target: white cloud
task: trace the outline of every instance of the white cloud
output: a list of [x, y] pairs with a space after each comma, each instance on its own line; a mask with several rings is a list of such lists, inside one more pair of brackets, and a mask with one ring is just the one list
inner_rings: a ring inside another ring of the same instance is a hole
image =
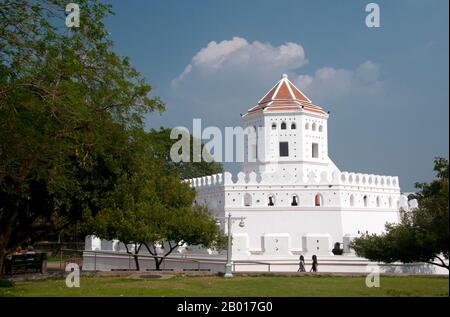
[[191, 80], [197, 76], [208, 75], [226, 75], [232, 72], [239, 73], [245, 73], [250, 72], [257, 74], [271, 73], [291, 70], [307, 64], [303, 47], [297, 43], [288, 42], [277, 47], [272, 46], [270, 43], [263, 43], [256, 41], [250, 44], [245, 38], [235, 37], [230, 40], [225, 40], [218, 43], [214, 41], [210, 42], [207, 46], [199, 50], [193, 58], [190, 63], [180, 75], [172, 81], [172, 86], [175, 88], [181, 85], [186, 81]]
[[321, 103], [327, 102], [338, 103], [352, 99], [369, 98], [383, 95], [386, 82], [379, 79], [380, 66], [370, 61], [366, 61], [360, 65], [355, 70], [347, 69], [338, 69], [331, 67], [324, 67], [317, 70], [314, 75], [299, 75], [294, 79], [294, 83], [299, 87], [314, 101]]
[[239, 124], [239, 113], [243, 113], [257, 102], [272, 86], [279, 78], [282, 73], [287, 73], [292, 81], [314, 102], [327, 109], [331, 106], [360, 106], [366, 103], [364, 98], [383, 95], [385, 83], [379, 79], [380, 66], [370, 61], [365, 62], [353, 69], [345, 69], [330, 67], [323, 67], [311, 74], [300, 74], [299, 69], [308, 63], [303, 47], [297, 43], [288, 42], [278, 46], [256, 41], [251, 43], [240, 37], [235, 37], [230, 40], [226, 40], [219, 42], [212, 41], [196, 53], [180, 75], [173, 79], [171, 85], [171, 95], [169, 99], [167, 115], [179, 117], [181, 121], [194, 117], [206, 119], [208, 125], [234, 125]]

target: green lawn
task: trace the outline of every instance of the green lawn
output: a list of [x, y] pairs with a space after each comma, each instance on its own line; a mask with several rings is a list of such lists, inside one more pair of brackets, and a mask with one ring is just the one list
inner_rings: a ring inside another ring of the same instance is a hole
[[231, 279], [215, 276], [192, 277], [176, 276], [165, 279], [133, 279], [126, 277], [103, 277], [81, 276], [80, 288], [66, 288], [64, 279], [52, 279], [33, 281], [16, 282], [15, 287], [0, 287], [0, 296], [449, 296], [449, 280], [445, 277], [381, 276], [380, 283], [380, 288], [366, 288], [364, 277], [322, 276], [237, 276]]

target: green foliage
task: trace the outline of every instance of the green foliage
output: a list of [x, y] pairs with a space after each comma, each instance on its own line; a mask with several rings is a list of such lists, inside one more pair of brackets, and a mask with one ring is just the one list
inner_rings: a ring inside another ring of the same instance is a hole
[[[98, 0], [80, 0], [80, 28], [67, 29], [64, 22], [66, 1], [58, 0], [28, 1], [5, 0], [0, 3], [0, 267], [4, 253], [22, 242], [64, 230], [81, 230], [83, 234], [97, 233], [103, 237], [111, 237], [134, 243], [165, 238], [197, 241], [206, 245], [214, 234], [210, 232], [212, 218], [204, 213], [196, 213], [191, 209], [194, 193], [186, 184], [180, 182], [179, 173], [172, 172], [164, 158], [158, 156], [153, 138], [143, 130], [144, 114], [165, 109], [159, 98], [149, 96], [152, 88], [126, 58], [118, 55], [112, 50], [112, 43], [102, 21], [104, 17], [112, 13], [110, 6]], [[200, 219], [201, 228], [193, 224], [191, 233], [183, 237], [180, 218], [188, 224], [187, 216]]]
[[[169, 167], [171, 161], [148, 155], [144, 160], [143, 168], [136, 170], [134, 175], [120, 179], [114, 189], [106, 199], [105, 207], [95, 218], [91, 225], [94, 234], [104, 239], [117, 239], [126, 244], [135, 244], [134, 254], [138, 254], [143, 246], [153, 255], [157, 255], [157, 247], [160, 243], [165, 244], [164, 253], [161, 258], [155, 258], [157, 269], [167, 256], [184, 243], [219, 248], [223, 247], [225, 238], [217, 225], [215, 219], [206, 207], [192, 205], [196, 193], [185, 183], [180, 181], [177, 173]], [[135, 257], [136, 266], [139, 267], [138, 257]], [[148, 140], [148, 134], [144, 140]]]
[[51, 228], [62, 228], [86, 214], [90, 216], [99, 210], [99, 200], [134, 163], [132, 152], [133, 142], [129, 137], [129, 130], [142, 127], [142, 114], [155, 110], [162, 110], [165, 106], [156, 98], [149, 98], [150, 87], [128, 61], [111, 51], [112, 45], [101, 19], [110, 13], [110, 7], [98, 1], [78, 1], [81, 8], [81, 27], [70, 31], [63, 30], [66, 1], [53, 0], [34, 2], [7, 0], [0, 4], [2, 15], [0, 22], [0, 130], [0, 231], [8, 235], [10, 225], [20, 228], [12, 233], [10, 238], [0, 237], [1, 242], [8, 241], [13, 244], [40, 232], [46, 232]]
[[12, 280], [4, 279], [0, 279], [0, 288], [10, 288], [14, 286], [14, 282]]
[[199, 162], [194, 162], [193, 152], [194, 144], [199, 146], [202, 153], [204, 146], [200, 140], [195, 139], [192, 135], [189, 136], [190, 140], [190, 162], [180, 162], [176, 163], [171, 160], [170, 155], [170, 150], [172, 146], [177, 140], [170, 139], [171, 129], [162, 127], [160, 127], [160, 130], [151, 129], [150, 133], [155, 154], [159, 157], [170, 163], [166, 166], [170, 172], [175, 172], [181, 179], [187, 179], [224, 172], [222, 163], [214, 162], [209, 156], [204, 158]]
[[444, 262], [443, 258], [448, 260], [449, 256], [449, 224], [448, 187], [448, 160], [441, 158], [436, 158], [434, 168], [437, 178], [430, 183], [417, 183], [416, 187], [422, 191], [413, 196], [418, 199], [419, 204], [419, 208], [415, 209], [410, 212], [402, 212], [402, 218], [400, 224], [386, 224], [386, 233], [379, 235], [364, 235], [356, 239], [352, 242], [352, 246], [357, 254], [371, 260], [389, 263], [399, 261], [406, 263], [421, 261], [436, 264], [432, 261], [436, 259], [440, 261], [436, 265], [444, 267], [448, 269], [448, 265]]
[[35, 238], [53, 231], [59, 231], [73, 223], [95, 216], [102, 206], [102, 197], [114, 188], [116, 181], [140, 163], [134, 159], [133, 150], [136, 145], [132, 138], [131, 131], [142, 128], [144, 113], [163, 110], [165, 105], [157, 98], [149, 98], [151, 88], [130, 64], [127, 58], [120, 57], [111, 50], [112, 44], [101, 20], [111, 12], [109, 6], [97, 1], [78, 0], [81, 10], [81, 28], [67, 30], [64, 23], [66, 2], [61, 0], [32, 1], [6, 0], [0, 4], [0, 255], [24, 240]]

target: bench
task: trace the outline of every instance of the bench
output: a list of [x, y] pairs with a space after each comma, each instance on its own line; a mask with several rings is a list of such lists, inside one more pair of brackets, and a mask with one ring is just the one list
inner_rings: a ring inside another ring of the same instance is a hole
[[44, 273], [44, 264], [47, 260], [47, 253], [29, 253], [31, 254], [10, 255], [5, 258], [4, 270], [5, 274], [13, 275], [13, 274], [33, 272], [37, 272]]

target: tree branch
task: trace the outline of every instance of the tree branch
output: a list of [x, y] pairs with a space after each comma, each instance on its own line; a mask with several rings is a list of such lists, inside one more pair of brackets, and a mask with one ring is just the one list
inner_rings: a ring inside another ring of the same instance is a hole
[[449, 268], [449, 264], [448, 266], [441, 257], [437, 256], [435, 258], [439, 259], [442, 264], [443, 265], [445, 266], [443, 267]]
[[423, 261], [426, 263], [437, 266], [445, 268], [448, 270], [450, 270], [449, 266], [444, 264], [441, 264], [430, 261]]

